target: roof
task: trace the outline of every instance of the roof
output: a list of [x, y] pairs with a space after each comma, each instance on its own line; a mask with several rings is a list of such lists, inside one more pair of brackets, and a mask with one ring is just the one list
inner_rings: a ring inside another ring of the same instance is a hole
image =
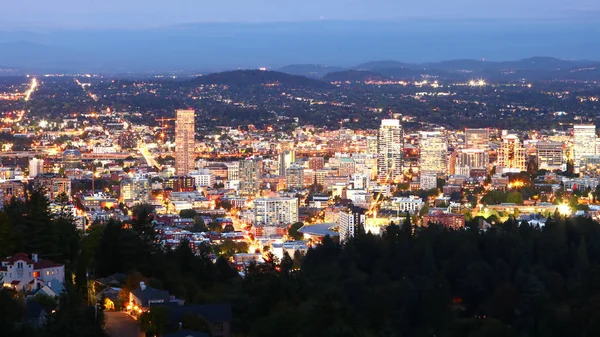
[[177, 303], [167, 303], [160, 305], [169, 308], [170, 321], [179, 321], [184, 314], [189, 314], [200, 315], [208, 321], [212, 323], [217, 322], [228, 322], [232, 320], [231, 304], [213, 304], [191, 305], [180, 305]]
[[63, 265], [54, 262], [49, 260], [42, 259], [38, 259], [38, 262], [34, 262], [29, 256], [28, 254], [24, 253], [17, 253], [12, 256], [8, 257], [2, 261], [12, 265], [15, 262], [19, 261], [23, 261], [28, 264], [33, 264], [35, 269], [42, 269], [58, 267], [63, 266]]
[[145, 289], [137, 288], [132, 291], [132, 294], [136, 297], [141, 301], [141, 305], [145, 307], [149, 306], [149, 301], [158, 300], [163, 300], [164, 303], [169, 302], [170, 298], [168, 291], [162, 290], [157, 289], [146, 286]]
[[208, 337], [210, 336], [206, 333], [197, 331], [187, 330], [181, 330], [176, 332], [165, 334], [164, 333], [163, 337]]
[[321, 223], [319, 224], [309, 225], [305, 225], [298, 230], [300, 233], [312, 235], [317, 236], [327, 236], [325, 235], [334, 236], [339, 236], [339, 232], [332, 229], [332, 228], [339, 227], [339, 225], [335, 223]]

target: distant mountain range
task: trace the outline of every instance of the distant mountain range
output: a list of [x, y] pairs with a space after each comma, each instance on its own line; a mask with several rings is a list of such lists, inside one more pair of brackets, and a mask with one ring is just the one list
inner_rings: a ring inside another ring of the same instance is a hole
[[275, 71], [251, 70], [237, 70], [215, 73], [197, 77], [188, 82], [193, 85], [204, 84], [213, 84], [226, 85], [234, 87], [248, 87], [262, 85], [260, 86], [268, 85], [287, 86], [297, 88], [302, 88], [325, 89], [333, 87], [330, 83], [324, 81], [303, 76], [287, 74], [282, 72]]
[[[493, 62], [480, 60], [453, 60], [431, 63], [413, 64], [387, 60], [364, 63], [348, 69], [334, 71], [321, 76], [325, 81], [356, 81], [392, 79], [399, 80], [410, 80], [431, 77], [446, 79], [463, 79], [482, 78], [491, 81], [542, 80], [600, 80], [600, 62], [583, 60], [565, 60], [549, 57], [533, 57], [515, 61]], [[339, 68], [314, 65], [295, 65], [285, 67], [277, 70], [284, 72], [313, 77], [317, 73], [314, 69], [334, 69]]]

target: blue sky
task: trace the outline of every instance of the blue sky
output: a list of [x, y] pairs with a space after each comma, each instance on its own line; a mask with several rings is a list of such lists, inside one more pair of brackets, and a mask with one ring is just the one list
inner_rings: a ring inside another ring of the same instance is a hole
[[402, 0], [204, 0], [19, 0], [15, 1], [2, 1], [2, 9], [0, 13], [0, 29], [47, 28], [141, 28], [199, 22], [266, 22], [326, 20], [394, 20], [410, 18], [434, 19], [489, 18], [516, 19], [544, 19], [548, 20], [600, 15], [600, 1], [593, 0]]

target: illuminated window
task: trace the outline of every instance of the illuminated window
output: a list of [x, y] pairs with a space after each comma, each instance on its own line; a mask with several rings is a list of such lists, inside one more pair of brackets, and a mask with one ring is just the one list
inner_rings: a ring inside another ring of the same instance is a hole
[[33, 277], [36, 278], [40, 277], [40, 272], [38, 271], [34, 271], [33, 273]]

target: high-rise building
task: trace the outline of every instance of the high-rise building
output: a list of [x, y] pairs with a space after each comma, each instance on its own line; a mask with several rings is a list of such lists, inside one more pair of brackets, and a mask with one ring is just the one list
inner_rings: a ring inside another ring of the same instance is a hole
[[487, 169], [489, 162], [489, 155], [487, 150], [479, 149], [460, 149], [456, 151], [456, 160], [455, 167], [468, 167], [471, 169]]
[[502, 132], [502, 141], [501, 146], [498, 152], [498, 164], [497, 173], [518, 173], [527, 169], [525, 156], [526, 150], [517, 136], [513, 134], [509, 134], [505, 131]]
[[576, 170], [580, 167], [582, 158], [588, 156], [592, 156], [596, 154], [596, 129], [595, 125], [574, 125], [573, 134], [573, 163]]
[[286, 185], [287, 189], [301, 189], [303, 186], [303, 182], [304, 166], [296, 164], [292, 164], [286, 169], [285, 174]]
[[37, 175], [45, 173], [44, 172], [44, 159], [33, 158], [29, 160], [29, 177], [34, 179]]
[[366, 218], [365, 209], [358, 207], [352, 206], [344, 211], [340, 212], [339, 219], [339, 223], [340, 243], [343, 243], [353, 237], [359, 232], [360, 228], [365, 228], [366, 222]]
[[448, 168], [448, 148], [446, 136], [442, 132], [437, 131], [433, 132], [419, 132], [419, 147], [420, 153], [419, 162], [421, 174], [431, 174], [446, 175]]
[[324, 168], [324, 164], [325, 162], [323, 157], [310, 157], [308, 160], [308, 165], [309, 169], [314, 170], [314, 171], [321, 170]]
[[377, 169], [377, 178], [379, 182], [390, 181], [400, 181], [402, 177], [403, 153], [403, 131], [400, 124], [400, 121], [395, 119], [385, 119], [381, 121], [381, 126], [378, 133], [377, 152], [378, 156]]
[[262, 160], [253, 158], [250, 158], [240, 161], [239, 166], [240, 193], [243, 195], [252, 196], [256, 195], [260, 189], [260, 180], [262, 173]]
[[559, 142], [538, 142], [536, 145], [536, 153], [538, 168], [543, 169], [550, 170], [563, 169], [563, 165], [565, 164], [564, 147], [563, 143]]
[[489, 129], [485, 128], [465, 128], [465, 148], [470, 149], [483, 149], [487, 150], [489, 148], [489, 144], [490, 134]]
[[276, 197], [274, 198], [260, 198], [254, 200], [254, 211], [255, 223], [270, 225], [275, 224], [292, 224], [298, 222], [298, 198]]
[[279, 155], [279, 174], [280, 176], [284, 176], [288, 167], [293, 164], [296, 160], [295, 151], [291, 150], [284, 150], [286, 151], [282, 151]]
[[195, 149], [195, 133], [194, 129], [195, 125], [195, 111], [190, 109], [181, 109], [176, 111], [175, 134], [175, 168], [176, 174], [181, 176], [186, 175], [191, 171], [194, 170], [195, 164], [194, 147]]

